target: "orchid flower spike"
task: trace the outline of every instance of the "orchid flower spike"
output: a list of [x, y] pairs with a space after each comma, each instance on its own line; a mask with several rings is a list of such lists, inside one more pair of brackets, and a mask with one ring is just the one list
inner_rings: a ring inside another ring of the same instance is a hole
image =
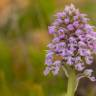
[[[84, 74], [81, 77], [86, 77], [90, 79], [92, 81], [96, 81], [96, 80], [94, 76], [92, 76], [93, 71], [90, 67], [90, 69], [86, 69], [93, 63], [93, 55], [96, 54], [96, 32], [94, 32], [94, 26], [92, 26], [88, 23], [89, 19], [86, 16], [88, 15], [80, 13], [81, 12], [77, 9], [75, 7], [72, 3], [71, 5], [65, 7], [64, 11], [63, 12], [59, 12], [55, 15], [56, 19], [55, 20], [52, 24], [52, 25], [48, 27], [49, 31], [49, 34], [53, 36], [53, 40], [48, 44], [48, 49], [46, 53], [46, 58], [45, 63], [46, 67], [43, 74], [48, 75], [50, 71], [51, 71], [53, 75], [57, 75], [59, 71], [61, 68], [65, 68], [68, 72], [68, 70], [64, 67], [67, 66], [75, 70], [77, 74], [79, 76], [78, 74], [80, 73]], [[68, 77], [68, 74], [67, 75]]]

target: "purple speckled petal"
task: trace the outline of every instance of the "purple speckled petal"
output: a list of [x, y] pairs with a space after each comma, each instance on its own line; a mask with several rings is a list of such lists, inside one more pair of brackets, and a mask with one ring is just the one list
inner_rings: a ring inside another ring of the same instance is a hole
[[74, 27], [77, 28], [78, 28], [79, 24], [78, 20], [77, 22], [76, 20], [73, 24]]
[[47, 76], [49, 73], [51, 69], [50, 67], [46, 67], [44, 71], [44, 75]]
[[85, 68], [83, 64], [81, 63], [79, 63], [75, 65], [76, 70], [81, 71]]
[[50, 26], [48, 27], [49, 33], [50, 34], [54, 34], [55, 32], [55, 26]]
[[72, 24], [69, 24], [67, 27], [68, 30], [70, 31], [74, 30], [74, 28]]
[[93, 76], [89, 77], [89, 78], [92, 82], [96, 81], [96, 78]]
[[65, 24], [69, 24], [70, 21], [69, 18], [65, 18], [64, 20]]
[[79, 17], [76, 15], [77, 16], [73, 16], [74, 20], [74, 21], [78, 20]]
[[56, 37], [52, 40], [53, 43], [57, 43], [61, 40], [57, 37]]
[[93, 57], [91, 56], [87, 56], [86, 55], [85, 60], [87, 64], [92, 64], [93, 62]]

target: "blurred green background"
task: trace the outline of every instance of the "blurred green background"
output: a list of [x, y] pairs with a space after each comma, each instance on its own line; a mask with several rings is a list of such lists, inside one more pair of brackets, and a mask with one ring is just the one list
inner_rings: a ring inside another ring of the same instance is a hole
[[[96, 27], [96, 0], [0, 0], [0, 96], [63, 96], [66, 91], [66, 87], [67, 79], [64, 75], [65, 74], [61, 71], [59, 75], [54, 77], [50, 73], [50, 75], [46, 77], [43, 75], [44, 65], [45, 54], [46, 46], [51, 39], [49, 35], [48, 34], [47, 26], [52, 22], [53, 18], [53, 14], [57, 12], [59, 9], [59, 11], [64, 9], [65, 5], [68, 4], [72, 3], [76, 5], [76, 7], [80, 8], [81, 12], [87, 13], [89, 18], [91, 18], [91, 19], [90, 23], [95, 25]], [[83, 79], [82, 80], [79, 85], [78, 89], [76, 93], [76, 96], [96, 96], [96, 83], [93, 83], [86, 79], [87, 80]], [[92, 67], [96, 72], [96, 59]]]

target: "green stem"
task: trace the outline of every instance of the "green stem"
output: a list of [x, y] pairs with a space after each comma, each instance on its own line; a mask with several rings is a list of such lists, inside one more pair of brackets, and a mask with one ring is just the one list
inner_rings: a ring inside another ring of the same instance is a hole
[[67, 92], [66, 96], [74, 96], [75, 92], [76, 82], [76, 74], [74, 70], [71, 70], [69, 75], [68, 82]]

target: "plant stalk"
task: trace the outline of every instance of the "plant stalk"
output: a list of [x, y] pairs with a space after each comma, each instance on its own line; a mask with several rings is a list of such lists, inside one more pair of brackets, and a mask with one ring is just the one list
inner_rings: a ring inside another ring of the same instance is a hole
[[67, 94], [64, 96], [74, 96], [75, 94], [76, 81], [76, 74], [74, 70], [71, 70], [69, 76], [68, 81]]

